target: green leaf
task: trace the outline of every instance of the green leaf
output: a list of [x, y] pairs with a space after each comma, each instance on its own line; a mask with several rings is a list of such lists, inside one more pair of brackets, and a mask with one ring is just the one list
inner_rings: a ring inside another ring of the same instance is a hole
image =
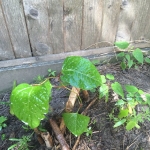
[[136, 126], [137, 123], [135, 121], [132, 121], [128, 122], [126, 126], [126, 130], [128, 130], [128, 131], [132, 129]]
[[101, 78], [100, 74], [94, 65], [87, 59], [83, 58], [79, 56], [70, 56], [65, 59], [62, 68], [62, 73], [61, 80], [65, 83], [70, 84], [72, 86], [80, 88], [86, 90], [90, 90], [97, 87], [101, 85]]
[[99, 89], [99, 98], [101, 98], [105, 96], [106, 103], [108, 100], [108, 92], [109, 88], [106, 84], [102, 84], [102, 85]]
[[122, 70], [125, 70], [126, 69], [126, 65], [125, 62], [121, 62], [121, 66]]
[[120, 106], [122, 106], [126, 103], [121, 99], [117, 101], [115, 105]]
[[150, 63], [150, 58], [146, 57], [145, 60], [146, 63]]
[[125, 53], [123, 52], [119, 52], [121, 53], [117, 54], [117, 57], [124, 57], [125, 55]]
[[51, 95], [51, 90], [52, 86], [49, 81], [46, 81], [44, 84], [40, 85], [31, 85], [24, 83], [19, 85], [12, 91], [10, 99], [11, 103], [10, 107], [11, 109], [17, 117], [19, 119], [23, 122], [27, 124], [32, 128], [36, 128], [39, 124], [41, 120], [45, 118], [44, 114], [45, 114], [48, 112], [49, 108], [49, 99]]
[[86, 116], [76, 113], [63, 113], [63, 118], [66, 126], [70, 131], [71, 132], [76, 136], [78, 136], [82, 134], [82, 133], [87, 131], [88, 129], [87, 127], [89, 123], [90, 119], [88, 116]]
[[143, 64], [143, 55], [142, 51], [138, 48], [132, 52], [133, 55], [138, 62]]
[[129, 45], [129, 43], [125, 41], [117, 41], [116, 43], [115, 41], [115, 46], [119, 47], [121, 49], [126, 49]]
[[106, 74], [106, 78], [108, 78], [110, 80], [114, 80], [114, 76], [111, 74]]
[[106, 79], [104, 75], [101, 75], [101, 81], [103, 84], [106, 83]]
[[129, 70], [131, 68], [133, 64], [133, 60], [129, 60], [128, 63]]
[[0, 119], [0, 127], [1, 125], [1, 124], [7, 120], [7, 118], [3, 116], [1, 116]]
[[138, 91], [137, 87], [130, 85], [125, 85], [125, 88], [128, 93], [129, 93], [135, 94], [137, 91], [138, 93]]
[[130, 61], [130, 56], [131, 55], [127, 54], [125, 56], [128, 61]]
[[122, 109], [124, 110], [120, 110], [118, 117], [119, 118], [127, 117], [128, 115], [129, 110], [127, 109]]
[[126, 122], [126, 119], [123, 119], [115, 123], [114, 127], [113, 125], [114, 128], [122, 125]]
[[122, 87], [120, 84], [121, 83], [116, 82], [111, 84], [111, 88], [112, 88], [114, 92], [121, 96], [123, 99], [124, 97], [124, 95]]

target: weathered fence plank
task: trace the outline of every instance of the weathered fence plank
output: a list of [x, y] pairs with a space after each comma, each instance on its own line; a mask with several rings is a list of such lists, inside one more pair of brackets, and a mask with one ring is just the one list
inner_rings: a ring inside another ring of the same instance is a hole
[[0, 5], [0, 60], [13, 59], [15, 58], [13, 51], [13, 50], [9, 36], [5, 22], [5, 21], [1, 7], [1, 2]]
[[135, 19], [135, 14], [133, 2], [132, 0], [126, 1], [127, 0], [123, 0], [122, 2], [120, 14], [119, 19], [118, 28], [116, 36], [116, 41], [124, 40], [125, 41], [130, 41], [131, 35], [131, 30], [133, 22]]
[[[100, 42], [101, 36], [102, 21], [102, 17], [103, 13], [102, 15], [103, 5], [103, 1], [99, 0], [84, 0], [83, 15], [83, 20], [82, 37], [82, 44], [81, 49], [85, 49], [91, 45], [96, 44], [94, 43]], [[91, 46], [90, 48], [95, 48], [95, 46]]]
[[80, 49], [81, 45], [81, 38], [82, 22], [82, 12], [83, 4], [83, 0], [75, 0], [77, 1], [71, 0], [64, 0], [64, 40], [65, 48], [65, 52], [70, 51], [75, 51], [79, 49]]
[[[113, 44], [115, 41], [116, 35], [118, 24], [119, 16], [120, 12], [121, 0], [115, 0], [107, 1], [109, 0], [104, 0], [103, 3], [104, 3], [103, 6], [103, 17], [102, 26], [101, 41], [107, 41]], [[100, 46], [103, 47], [108, 46], [111, 44], [105, 43], [101, 43]]]
[[32, 48], [32, 51], [34, 56], [41, 55], [52, 54], [53, 52], [52, 45], [50, 41], [50, 32], [49, 34], [50, 28], [49, 23], [48, 10], [49, 4], [48, 0], [23, 0], [24, 9], [26, 17], [27, 22], [27, 26], [29, 33], [30, 40]]
[[64, 52], [64, 37], [63, 33], [64, 35], [63, 26], [63, 1], [57, 0], [49, 0], [49, 7], [48, 11], [49, 21], [50, 32], [49, 30], [50, 36], [50, 41], [53, 49], [53, 53], [59, 53]]
[[150, 0], [132, 0], [133, 8], [134, 6], [133, 11], [135, 12], [134, 15], [135, 13], [134, 20], [132, 25], [131, 34], [131, 40], [148, 39], [150, 39]]
[[28, 35], [27, 33], [25, 20], [23, 11], [23, 7], [21, 1], [15, 0], [2, 0], [1, 2], [2, 6], [6, 21], [9, 32], [13, 47], [15, 55], [16, 58], [29, 57], [31, 56], [31, 52], [29, 42]]

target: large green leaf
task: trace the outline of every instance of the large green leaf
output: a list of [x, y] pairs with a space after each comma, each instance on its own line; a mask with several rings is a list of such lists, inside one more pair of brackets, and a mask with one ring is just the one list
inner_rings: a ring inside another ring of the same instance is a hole
[[129, 45], [129, 43], [125, 41], [117, 41], [116, 43], [115, 41], [115, 46], [119, 47], [121, 49], [126, 49]]
[[82, 134], [83, 132], [87, 132], [88, 130], [87, 126], [88, 126], [90, 119], [88, 116], [86, 116], [76, 113], [63, 113], [63, 117], [65, 124], [70, 131], [76, 136], [78, 136]]
[[86, 90], [90, 90], [97, 87], [101, 85], [101, 78], [100, 74], [94, 65], [87, 59], [83, 58], [79, 56], [69, 56], [71, 57], [67, 57], [64, 61], [62, 69], [62, 73], [61, 80], [65, 83], [70, 84], [72, 86], [80, 88]]
[[114, 83], [112, 83], [111, 86], [114, 92], [121, 96], [123, 99], [124, 97], [124, 93], [121, 85], [119, 84], [121, 83], [116, 82]]
[[39, 124], [42, 119], [44, 119], [44, 113], [45, 115], [48, 111], [49, 107], [49, 99], [51, 95], [51, 89], [52, 87], [49, 81], [46, 81], [44, 84], [40, 85], [31, 85], [24, 83], [19, 85], [12, 91], [10, 99], [11, 103], [10, 107], [12, 112], [23, 122], [27, 124], [32, 128], [36, 128]]
[[143, 55], [142, 51], [138, 48], [132, 52], [133, 55], [137, 61], [143, 64]]

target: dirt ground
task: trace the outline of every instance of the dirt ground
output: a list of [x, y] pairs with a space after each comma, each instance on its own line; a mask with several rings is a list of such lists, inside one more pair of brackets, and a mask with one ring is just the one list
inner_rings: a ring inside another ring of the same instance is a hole
[[[135, 129], [131, 131], [126, 131], [124, 127], [113, 128], [113, 122], [109, 118], [109, 114], [114, 106], [114, 102], [111, 96], [109, 98], [109, 102], [105, 103], [104, 99], [98, 100], [93, 104], [91, 108], [88, 109], [87, 114], [91, 119], [89, 126], [92, 128], [92, 136], [86, 136], [86, 134], [81, 135], [78, 145], [76, 149], [79, 150], [150, 150], [150, 122], [146, 121], [141, 124], [141, 129]], [[97, 67], [101, 74], [105, 75], [107, 73], [113, 74], [115, 76], [115, 80], [123, 84], [127, 84], [134, 85], [146, 92], [150, 94], [150, 66], [146, 65], [140, 66], [138, 70], [132, 69], [124, 71], [121, 70], [118, 64], [108, 64], [106, 65], [101, 65], [97, 66]], [[9, 140], [9, 138], [20, 138], [24, 135], [31, 135], [33, 132], [33, 130], [26, 130], [21, 127], [25, 125], [15, 117], [10, 114], [9, 109], [9, 105], [0, 104], [0, 115], [8, 118], [6, 122], [7, 126], [0, 131], [0, 150], [7, 150], [11, 145], [15, 143]], [[59, 117], [65, 108], [65, 104], [67, 100], [70, 92], [65, 89], [53, 89], [52, 94], [53, 92], [50, 111], [47, 115], [47, 118], [53, 117], [55, 118]], [[44, 145], [40, 145], [34, 133], [29, 144], [29, 145], [34, 147], [29, 148], [32, 150], [48, 150]], [[77, 139], [78, 138], [74, 136], [67, 130], [65, 134], [66, 140], [71, 149], [73, 147]], [[9, 102], [10, 92], [5, 92], [0, 95], [0, 102]], [[53, 130], [52, 132], [50, 125], [49, 127], [48, 118], [41, 122], [45, 128], [54, 136]], [[90, 101], [92, 101], [97, 95], [96, 91], [95, 93], [90, 93]], [[81, 112], [86, 108], [89, 102], [83, 101], [83, 106]], [[60, 145], [54, 137], [55, 145], [53, 149], [61, 149], [56, 147]], [[52, 82], [56, 85], [60, 82], [54, 79]], [[2, 135], [6, 135], [4, 139], [2, 139]], [[78, 104], [75, 105], [78, 107]]]

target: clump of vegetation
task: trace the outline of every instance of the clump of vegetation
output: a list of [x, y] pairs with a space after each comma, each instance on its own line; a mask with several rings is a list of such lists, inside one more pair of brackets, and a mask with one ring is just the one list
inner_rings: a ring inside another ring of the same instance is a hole
[[117, 53], [117, 57], [121, 59], [122, 61], [120, 65], [123, 71], [124, 70], [127, 68], [131, 69], [129, 68], [133, 67], [138, 68], [138, 65], [143, 65], [144, 61], [145, 63], [149, 63], [150, 65], [150, 58], [146, 57], [144, 59], [144, 56], [141, 50], [141, 49], [138, 48], [134, 49], [134, 47], [130, 47], [129, 44], [130, 46], [129, 42], [123, 41], [118, 41], [120, 42], [115, 42], [115, 46], [117, 46], [122, 52], [121, 51], [118, 55]]

